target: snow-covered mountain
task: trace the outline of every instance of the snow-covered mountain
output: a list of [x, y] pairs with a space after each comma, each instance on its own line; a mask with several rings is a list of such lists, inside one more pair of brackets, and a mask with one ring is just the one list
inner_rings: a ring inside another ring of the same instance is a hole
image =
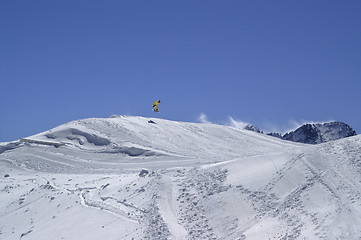
[[245, 130], [254, 131], [252, 132], [262, 133], [262, 131], [258, 128], [255, 126], [251, 124], [247, 124], [243, 129]]
[[[283, 135], [279, 133], [266, 133], [266, 135], [276, 137], [285, 140], [296, 142], [312, 144], [317, 144], [344, 138], [357, 135], [355, 130], [352, 127], [345, 123], [336, 121], [331, 122], [323, 123], [309, 123], [305, 124], [293, 131], [291, 131]], [[249, 124], [242, 129], [252, 131], [259, 133], [264, 133], [260, 129], [253, 125]]]
[[152, 118], [121, 116], [105, 119], [87, 119], [71, 122], [42, 133], [13, 142], [0, 144], [0, 239], [166, 239], [361, 239], [361, 136], [356, 136], [317, 145], [296, 143], [249, 131], [221, 125], [178, 122]]
[[342, 122], [333, 121], [335, 122], [305, 124], [294, 131], [289, 132], [282, 136], [282, 139], [297, 142], [312, 144], [317, 144], [334, 140], [336, 140], [356, 135], [356, 132], [348, 125]]

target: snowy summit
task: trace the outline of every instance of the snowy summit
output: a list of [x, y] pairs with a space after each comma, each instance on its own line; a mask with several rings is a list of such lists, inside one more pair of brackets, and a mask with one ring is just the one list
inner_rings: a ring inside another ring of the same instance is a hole
[[355, 136], [316, 145], [312, 145], [287, 141], [247, 130], [213, 124], [178, 122], [161, 119], [126, 116], [113, 116], [109, 118], [96, 118], [74, 121], [36, 135], [23, 138], [18, 141], [0, 144], [0, 239], [85, 239], [233, 239], [361, 239], [361, 136]]
[[298, 142], [313, 144], [317, 144], [327, 142], [344, 138], [357, 135], [355, 131], [348, 125], [342, 122], [333, 121], [335, 122], [319, 123], [314, 123], [306, 124], [302, 126], [297, 129], [286, 134], [282, 138], [282, 139], [291, 141]]

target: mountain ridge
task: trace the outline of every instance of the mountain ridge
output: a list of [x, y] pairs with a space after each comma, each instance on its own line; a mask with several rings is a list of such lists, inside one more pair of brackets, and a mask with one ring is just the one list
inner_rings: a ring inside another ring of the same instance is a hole
[[355, 130], [347, 124], [342, 122], [336, 121], [331, 122], [321, 123], [313, 123], [305, 124], [297, 129], [283, 135], [282, 139], [291, 141], [312, 144], [316, 144], [336, 140], [348, 137], [357, 135]]
[[[344, 138], [357, 135], [356, 131], [352, 127], [347, 124], [343, 122], [337, 121], [330, 121], [332, 122], [316, 123], [306, 123], [294, 130], [288, 132], [284, 134], [277, 133], [271, 132], [273, 133], [266, 133], [266, 135], [272, 136], [278, 138], [289, 141], [296, 142], [311, 144], [317, 144]], [[256, 132], [264, 133], [256, 127], [250, 124], [249, 124], [243, 129]]]

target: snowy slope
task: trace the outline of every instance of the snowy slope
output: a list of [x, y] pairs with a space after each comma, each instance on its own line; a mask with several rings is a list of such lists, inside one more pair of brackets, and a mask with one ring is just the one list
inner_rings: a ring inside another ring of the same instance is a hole
[[357, 136], [318, 145], [308, 145], [290, 142], [261, 134], [220, 125], [190, 123], [138, 117], [120, 116], [106, 119], [86, 119], [68, 123], [43, 133], [23, 139], [18, 142], [0, 143], [0, 239], [282, 239], [361, 239], [361, 189], [361, 137]]

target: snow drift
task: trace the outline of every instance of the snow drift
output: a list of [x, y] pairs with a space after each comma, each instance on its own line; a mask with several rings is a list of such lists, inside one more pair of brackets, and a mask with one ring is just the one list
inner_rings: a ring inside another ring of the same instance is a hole
[[361, 136], [356, 136], [317, 145], [311, 145], [291, 142], [249, 131], [220, 125], [177, 122], [160, 119], [124, 116], [116, 116], [108, 119], [87, 119], [71, 122], [45, 132], [25, 138], [21, 141], [0, 144], [0, 172], [2, 179], [0, 183], [0, 239], [7, 239], [310, 239], [361, 239], [361, 176]]

